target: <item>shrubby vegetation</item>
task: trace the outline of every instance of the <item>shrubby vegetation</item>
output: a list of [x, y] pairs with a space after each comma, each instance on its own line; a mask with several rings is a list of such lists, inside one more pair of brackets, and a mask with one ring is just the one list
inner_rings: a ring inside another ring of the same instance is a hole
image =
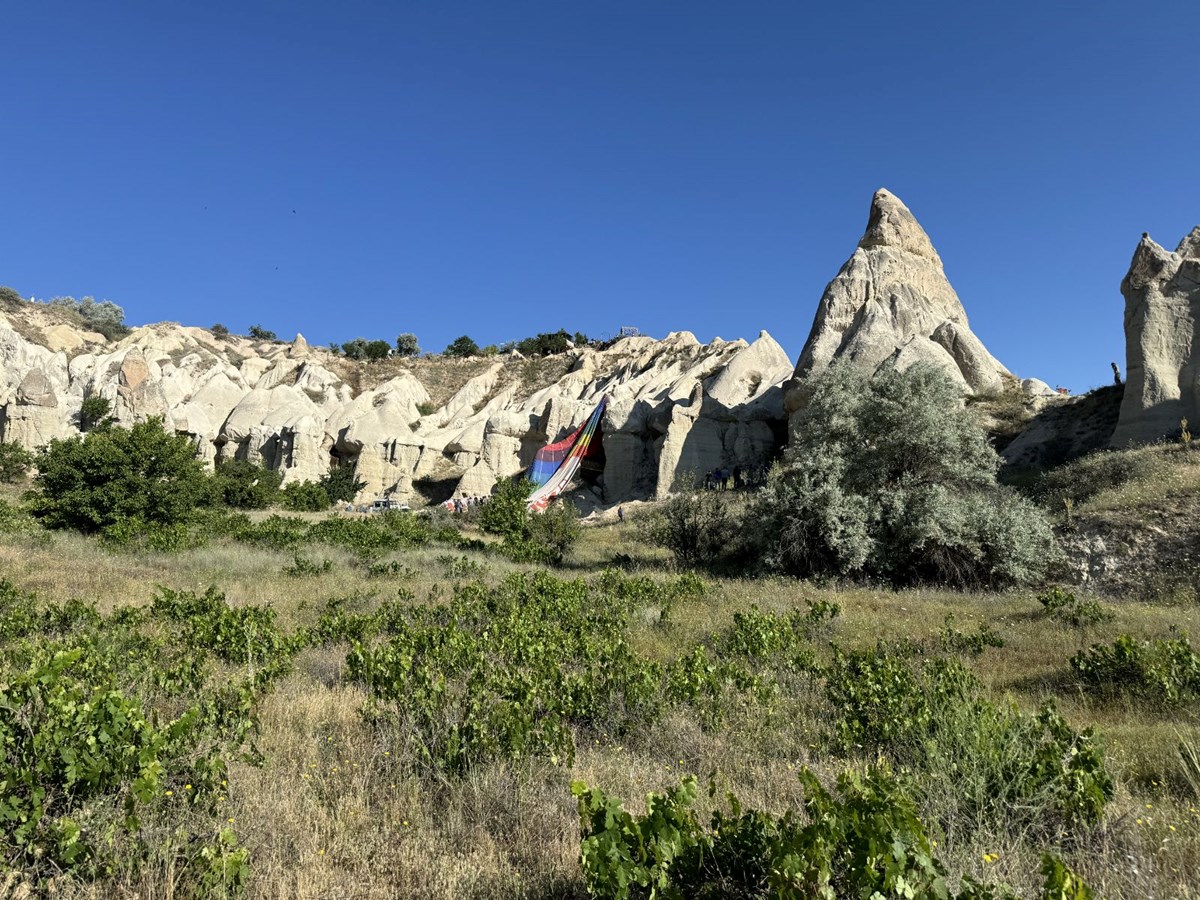
[[502, 537], [501, 550], [514, 561], [559, 564], [579, 536], [578, 514], [572, 504], [562, 501], [554, 503], [543, 512], [530, 514], [525, 503], [533, 488], [532, 483], [525, 478], [500, 482], [480, 515], [480, 525], [483, 531]]
[[421, 351], [417, 336], [411, 333], [402, 333], [396, 337], [395, 346], [395, 351], [398, 356], [407, 358], [420, 355]]
[[11, 484], [23, 480], [26, 476], [34, 460], [34, 455], [15, 442], [0, 442], [0, 482]]
[[1167, 704], [1196, 701], [1200, 696], [1200, 658], [1186, 637], [1140, 641], [1136, 641], [1128, 635], [1121, 635], [1110, 645], [1096, 644], [1072, 657], [1070, 664], [1089, 687], [1098, 692], [1127, 693]]
[[1099, 451], [1051, 469], [1025, 485], [1026, 492], [1053, 513], [1068, 514], [1100, 494], [1118, 489], [1130, 483], [1163, 477], [1170, 469], [1170, 462], [1160, 453], [1144, 449], [1132, 451]]
[[746, 564], [743, 525], [730, 500], [724, 493], [712, 491], [685, 491], [674, 495], [653, 514], [642, 518], [639, 524], [649, 541], [669, 550], [677, 565], [684, 568], [707, 568], [715, 570], [738, 567]]
[[130, 330], [124, 323], [125, 312], [120, 306], [108, 300], [97, 302], [93, 297], [85, 297], [78, 299], [70, 297], [55, 297], [50, 300], [49, 304], [67, 313], [78, 320], [82, 325], [105, 336], [108, 340], [117, 340], [127, 335]]
[[480, 355], [480, 349], [476, 342], [467, 335], [464, 335], [457, 338], [449, 344], [443, 352], [443, 355], [452, 358], [462, 358]]
[[80, 430], [85, 432], [109, 425], [115, 424], [115, 420], [111, 417], [111, 402], [106, 398], [94, 394], [86, 397], [82, 400], [79, 416], [79, 422]]
[[504, 346], [504, 350], [514, 349], [526, 356], [540, 356], [551, 355], [566, 352], [573, 346], [582, 346], [589, 343], [588, 337], [580, 331], [572, 335], [562, 328], [556, 332], [550, 333], [541, 333]]
[[[706, 828], [693, 808], [700, 791], [692, 776], [663, 794], [651, 793], [646, 800], [647, 812], [639, 817], [627, 812], [619, 799], [579, 782], [572, 783], [582, 827], [581, 862], [588, 890], [593, 896], [623, 900], [651, 897], [770, 897], [785, 900], [854, 897], [908, 897], [965, 900], [1017, 900], [1010, 887], [964, 878], [958, 891], [952, 891], [945, 867], [901, 780], [885, 765], [876, 764], [861, 773], [848, 771], [839, 776], [836, 793], [827, 790], [812, 772], [804, 768], [798, 776], [804, 789], [804, 818], [787, 811], [782, 817], [743, 807], [732, 793], [726, 795], [728, 810], [715, 809]], [[1043, 900], [1090, 900], [1092, 892], [1074, 872], [1048, 853], [1043, 861]], [[709, 796], [716, 794], [716, 783], [709, 783]]]
[[320, 483], [308, 481], [289, 483], [283, 490], [280, 495], [283, 507], [293, 511], [319, 511], [327, 509], [331, 504], [329, 494]]
[[384, 340], [368, 340], [360, 336], [350, 341], [343, 343], [339, 348], [337, 344], [331, 345], [331, 350], [337, 352], [338, 350], [349, 359], [376, 361], [384, 359], [390, 355], [392, 348], [390, 343]]
[[278, 337], [275, 332], [267, 329], [257, 324], [249, 326], [248, 333], [249, 337], [256, 340], [267, 341], [277, 341]]
[[32, 512], [50, 528], [70, 528], [85, 532], [96, 532], [111, 526], [133, 522], [153, 526], [170, 526], [182, 523], [210, 496], [208, 477], [188, 437], [167, 433], [157, 418], [126, 428], [113, 427], [101, 429], [76, 438], [52, 440], [36, 457], [37, 474], [30, 500]]
[[214, 489], [223, 504], [236, 509], [265, 509], [278, 501], [283, 474], [242, 459], [229, 459], [216, 462], [213, 477]]
[[1038, 595], [1038, 600], [1047, 616], [1055, 620], [1080, 628], [1096, 625], [1109, 621], [1113, 618], [1113, 613], [1094, 599], [1080, 599], [1073, 592], [1054, 586]]
[[339, 465], [334, 467], [318, 481], [331, 503], [346, 502], [353, 501], [357, 494], [366, 487], [366, 482], [359, 480], [356, 476], [354, 468], [348, 465]]
[[[163, 591], [148, 610], [124, 608], [105, 618], [91, 605], [76, 600], [60, 608], [47, 607], [6, 581], [0, 581], [0, 650], [0, 785], [0, 869], [18, 871], [27, 884], [43, 886], [62, 873], [131, 875], [149, 863], [176, 867], [179, 888], [200, 896], [239, 890], [248, 878], [248, 854], [220, 814], [227, 792], [227, 763], [234, 757], [254, 758], [255, 706], [290, 660], [290, 643], [276, 631], [270, 610], [253, 606], [232, 610], [215, 590], [200, 597]], [[246, 677], [211, 677], [216, 659], [251, 665]], [[176, 630], [168, 637], [160, 633], [164, 624]]]
[[896, 584], [928, 583], [994, 587], [1038, 581], [1056, 557], [1057, 547], [1045, 516], [1030, 502], [996, 482], [999, 459], [971, 415], [963, 409], [957, 388], [938, 370], [920, 365], [903, 372], [886, 368], [870, 377], [843, 364], [809, 378], [811, 396], [781, 465], [738, 520], [714, 495], [683, 496], [667, 504], [652, 534], [681, 564], [719, 566], [756, 560], [767, 570], [802, 577], [872, 577]]
[[0, 305], [10, 309], [15, 309], [20, 307], [25, 301], [15, 289], [7, 286], [0, 286]]

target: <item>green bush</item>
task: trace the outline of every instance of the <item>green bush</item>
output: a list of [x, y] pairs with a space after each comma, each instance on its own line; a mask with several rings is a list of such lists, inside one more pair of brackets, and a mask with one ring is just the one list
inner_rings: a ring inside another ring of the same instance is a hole
[[560, 499], [541, 513], [531, 513], [527, 508], [527, 499], [533, 488], [532, 483], [523, 478], [518, 480], [504, 480], [499, 483], [493, 495], [483, 507], [479, 517], [481, 530], [502, 537], [501, 552], [518, 562], [537, 562], [554, 565], [559, 565], [579, 536], [578, 514], [573, 505]]
[[283, 473], [240, 459], [221, 460], [216, 463], [213, 478], [216, 491], [220, 499], [226, 506], [237, 509], [265, 509], [278, 501]]
[[330, 506], [332, 501], [321, 483], [309, 481], [289, 483], [283, 490], [281, 494], [282, 506], [291, 511], [321, 511], [326, 509]]
[[329, 573], [333, 567], [333, 561], [324, 558], [320, 563], [316, 563], [298, 554], [293, 554], [293, 564], [283, 569], [283, 574], [290, 577], [304, 577], [317, 576]]
[[30, 497], [30, 511], [48, 527], [94, 532], [132, 518], [153, 525], [173, 525], [184, 521], [210, 497], [209, 480], [189, 438], [167, 432], [157, 418], [126, 428], [114, 427], [88, 433], [81, 438], [55, 439], [38, 453], [36, 460], [38, 471]]
[[34, 460], [34, 455], [15, 442], [0, 442], [0, 482], [7, 483], [15, 483], [25, 478]]
[[[228, 790], [226, 761], [233, 757], [261, 761], [248, 739], [255, 730], [255, 704], [291, 658], [294, 643], [274, 630], [272, 611], [260, 608], [230, 609], [219, 594], [162, 593], [149, 609], [123, 607], [105, 619], [92, 604], [77, 600], [50, 607], [6, 582], [0, 582], [0, 872], [19, 873], [19, 893], [32, 887], [31, 896], [59, 893], [66, 883], [64, 874], [103, 883], [135, 878], [149, 866], [166, 865], [174, 870], [174, 889], [179, 896], [229, 896], [246, 885], [249, 856], [230, 827], [216, 825], [219, 806]], [[226, 662], [217, 676], [208, 660], [212, 655]], [[250, 669], [245, 678], [237, 676], [242, 664]]]
[[159, 587], [151, 606], [151, 614], [179, 625], [183, 642], [190, 647], [212, 651], [225, 662], [245, 664], [252, 669], [286, 670], [293, 649], [292, 642], [281, 633], [275, 623], [275, 611], [269, 606], [253, 606], [229, 607], [223, 593], [211, 586], [203, 595]]
[[396, 338], [395, 349], [397, 355], [405, 358], [418, 356], [421, 351], [417, 336], [411, 333], [402, 333]]
[[176, 553], [202, 546], [207, 542], [208, 536], [203, 528], [188, 521], [165, 523], [148, 522], [138, 516], [131, 516], [107, 526], [101, 532], [102, 542], [111, 549], [129, 550], [144, 549], [167, 553]]
[[264, 328], [261, 325], [255, 324], [249, 327], [248, 334], [252, 339], [266, 341], [278, 341], [277, 333]]
[[641, 526], [649, 541], [670, 551], [677, 566], [685, 568], [699, 568], [720, 569], [729, 565], [737, 556], [741, 526], [731, 510], [730, 502], [720, 492], [706, 491], [694, 491], [675, 495], [652, 514], [644, 518]]
[[978, 680], [956, 659], [933, 658], [916, 665], [911, 654], [880, 644], [873, 649], [837, 653], [826, 674], [826, 693], [834, 718], [834, 741], [841, 750], [885, 751], [922, 774], [918, 788], [938, 793], [953, 784], [937, 807], [962, 811], [958, 820], [994, 825], [1016, 818], [1041, 825], [1091, 826], [1098, 821], [1114, 787], [1090, 729], [1076, 733], [1049, 704], [1032, 717], [1009, 705], [998, 705], [984, 698]]
[[80, 818], [88, 816], [88, 807], [100, 800], [113, 800], [124, 810], [123, 829], [133, 832], [138, 826], [137, 809], [161, 794], [166, 771], [174, 766], [199, 715], [194, 708], [160, 729], [147, 719], [139, 703], [107, 685], [92, 684], [71, 675], [71, 668], [81, 659], [82, 651], [55, 653], [0, 687], [0, 758], [0, 831], [3, 835], [3, 864], [28, 870], [72, 868], [88, 861], [98, 851], [80, 825]]
[[468, 336], [464, 335], [457, 338], [443, 351], [443, 355], [452, 358], [464, 358], [479, 355], [480, 351], [479, 346]]
[[1200, 696], [1200, 658], [1185, 637], [1140, 641], [1136, 641], [1128, 635], [1120, 635], [1112, 645], [1096, 644], [1071, 658], [1071, 665], [1087, 685], [1101, 691], [1130, 693], [1169, 704], [1189, 702]]
[[391, 352], [391, 344], [387, 341], [378, 339], [367, 342], [364, 351], [366, 359], [373, 361], [377, 361], [387, 358]]
[[1078, 599], [1074, 593], [1057, 586], [1053, 586], [1043, 593], [1039, 594], [1037, 598], [1047, 616], [1078, 628], [1097, 625], [1114, 619], [1114, 614], [1094, 599]]
[[348, 657], [349, 676], [364, 683], [371, 698], [367, 714], [383, 727], [395, 728], [411, 742], [410, 752], [420, 764], [459, 774], [486, 760], [539, 757], [568, 764], [574, 757], [574, 728], [591, 728], [619, 735], [659, 714], [662, 700], [662, 669], [633, 652], [626, 635], [632, 607], [608, 595], [594, 595], [583, 581], [562, 581], [540, 570], [532, 575], [514, 574], [494, 588], [475, 582], [457, 587], [449, 604], [433, 607], [409, 606], [392, 610], [385, 629], [389, 639], [380, 645], [355, 644]]
[[37, 532], [41, 530], [35, 521], [23, 510], [0, 498], [0, 533], [16, 534]]
[[[705, 828], [693, 808], [699, 792], [696, 780], [690, 776], [664, 794], [648, 794], [644, 816], [628, 813], [619, 799], [575, 781], [570, 788], [577, 799], [582, 832], [580, 859], [587, 891], [594, 897], [628, 900], [635, 898], [739, 898], [768, 897], [792, 900], [815, 898], [935, 898], [965, 900], [1017, 900], [1007, 885], [982, 884], [966, 876], [957, 893], [950, 891], [944, 866], [911, 798], [899, 780], [884, 765], [874, 765], [861, 774], [849, 771], [839, 776], [836, 794], [825, 789], [811, 771], [805, 769], [798, 775], [804, 788], [805, 819], [788, 812], [778, 817], [756, 810], [744, 810], [732, 793], [727, 796], [729, 812], [717, 808]], [[1058, 860], [1046, 857], [1043, 900], [1089, 900], [1091, 893], [1078, 877]]]
[[354, 466], [342, 464], [334, 467], [319, 479], [319, 483], [324, 490], [330, 503], [351, 502], [366, 486], [366, 482], [357, 479]]
[[98, 395], [90, 395], [82, 401], [79, 417], [80, 430], [85, 432], [114, 423], [114, 419], [110, 418], [111, 404], [109, 400]]
[[562, 353], [568, 351], [573, 343], [586, 343], [586, 337], [577, 332], [574, 339], [563, 329], [553, 333], [540, 333], [536, 336], [523, 339], [516, 343], [515, 349], [525, 356], [541, 356]]
[[925, 583], [994, 587], [1038, 581], [1056, 556], [1057, 546], [1045, 516], [1031, 503], [996, 483], [999, 459], [971, 414], [962, 409], [960, 391], [940, 370], [920, 364], [902, 372], [886, 367], [870, 377], [847, 364], [809, 377], [810, 404], [798, 415], [784, 465], [745, 514], [741, 524], [769, 568], [797, 576], [869, 576], [900, 584]]

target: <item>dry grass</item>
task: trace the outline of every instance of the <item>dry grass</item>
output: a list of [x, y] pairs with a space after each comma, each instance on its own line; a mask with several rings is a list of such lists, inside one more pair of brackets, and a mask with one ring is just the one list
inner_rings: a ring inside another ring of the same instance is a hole
[[[231, 768], [227, 815], [252, 855], [252, 898], [516, 897], [571, 898], [584, 896], [577, 863], [578, 825], [568, 782], [577, 778], [638, 803], [645, 793], [677, 782], [684, 773], [715, 774], [749, 806], [777, 812], [800, 805], [796, 769], [806, 764], [825, 777], [860, 761], [831, 758], [819, 750], [820, 698], [810, 685], [795, 681], [771, 722], [753, 711], [735, 714], [722, 729], [707, 732], [682, 711], [635, 735], [579, 734], [577, 760], [569, 769], [538, 762], [491, 764], [458, 781], [413, 775], [387, 731], [368, 724], [358, 715], [365, 694], [345, 678], [345, 647], [306, 651], [261, 708], [263, 768], [238, 762]], [[1200, 798], [1188, 798], [1177, 732], [1200, 729], [1200, 710], [1160, 710], [1139, 703], [1100, 702], [1078, 690], [1066, 661], [1077, 648], [1117, 635], [1163, 636], [1172, 625], [1200, 635], [1200, 609], [1113, 601], [1114, 621], [1081, 632], [1042, 617], [1033, 593], [979, 594], [734, 579], [715, 582], [706, 595], [674, 608], [667, 628], [648, 622], [632, 635], [639, 651], [664, 659], [730, 623], [735, 612], [751, 605], [783, 612], [818, 598], [835, 600], [843, 608], [831, 637], [846, 647], [886, 639], [931, 637], [950, 614], [964, 632], [986, 623], [1007, 641], [972, 664], [996, 697], [1009, 696], [1027, 710], [1052, 697], [1075, 726], [1098, 725], [1119, 784], [1104, 825], [1081, 846], [1060, 848], [1107, 897], [1200, 896]], [[178, 555], [109, 553], [87, 538], [58, 533], [47, 539], [7, 536], [0, 546], [0, 573], [51, 600], [94, 598], [106, 611], [120, 604], [149, 602], [155, 584], [194, 591], [215, 583], [234, 602], [270, 603], [287, 629], [311, 622], [315, 609], [332, 596], [354, 596], [365, 609], [407, 587], [421, 599], [448, 586], [444, 548], [391, 554], [418, 573], [409, 579], [371, 578], [353, 557], [326, 547], [307, 547], [305, 557], [334, 560], [331, 573], [294, 579], [281, 574], [292, 555], [223, 543]], [[943, 835], [943, 849], [955, 872], [1005, 880], [1031, 891], [1039, 862], [1028, 834]], [[667, 569], [662, 552], [644, 545], [634, 524], [587, 529], [567, 575], [588, 575], [617, 557], [653, 575]], [[171, 872], [149, 870], [139, 882], [106, 886], [106, 895], [171, 896]], [[492, 581], [523, 567], [480, 556]], [[88, 896], [91, 889], [76, 884], [66, 895]], [[996, 863], [983, 863], [983, 853], [999, 854]]]

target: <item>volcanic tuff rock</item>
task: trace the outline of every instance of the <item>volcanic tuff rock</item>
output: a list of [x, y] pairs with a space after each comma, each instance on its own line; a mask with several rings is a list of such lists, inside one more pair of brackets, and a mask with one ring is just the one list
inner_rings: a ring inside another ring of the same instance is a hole
[[1195, 227], [1172, 254], [1144, 234], [1135, 251], [1128, 272], [1120, 286], [1125, 299], [1126, 367], [1126, 386], [1112, 445], [1120, 448], [1136, 442], [1152, 441], [1179, 432], [1181, 419], [1187, 418], [1194, 430], [1200, 422], [1200, 226]]
[[498, 480], [523, 471], [543, 443], [560, 439], [584, 422], [603, 395], [611, 399], [604, 421], [605, 468], [597, 486], [607, 503], [663, 495], [677, 482], [719, 467], [754, 466], [768, 462], [783, 440], [783, 384], [793, 369], [787, 354], [765, 331], [752, 343], [716, 340], [704, 346], [686, 331], [662, 339], [626, 338], [605, 349], [582, 347], [548, 359], [496, 358], [470, 361], [430, 360], [355, 363], [310, 345], [299, 335], [293, 343], [258, 341], [167, 323], [138, 327], [117, 343], [50, 319], [52, 311], [37, 303], [0, 313], [0, 437], [31, 448], [78, 433], [80, 406], [87, 395], [107, 398], [120, 425], [159, 416], [168, 428], [189, 435], [206, 462], [240, 457], [283, 471], [285, 482], [317, 479], [336, 463], [352, 464], [366, 485], [362, 500], [384, 493], [409, 502], [456, 493], [487, 494]]
[[968, 393], [982, 394], [1000, 391], [1006, 370], [970, 330], [964, 308], [944, 272], [942, 262], [927, 235], [908, 208], [894, 195], [882, 188], [873, 196], [867, 228], [856, 249], [823, 292], [812, 329], [798, 361], [788, 395], [788, 412], [793, 412], [806, 403], [801, 381], [808, 374], [842, 360], [872, 371], [889, 362], [904, 368], [921, 361], [939, 366]]

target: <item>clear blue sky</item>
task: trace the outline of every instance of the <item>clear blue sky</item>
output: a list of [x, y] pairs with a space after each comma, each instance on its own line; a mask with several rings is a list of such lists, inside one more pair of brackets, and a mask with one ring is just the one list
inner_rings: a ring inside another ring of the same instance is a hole
[[906, 202], [929, 231], [978, 334], [1010, 369], [1078, 389], [1108, 382], [1108, 361], [1123, 359], [1121, 278], [1143, 230], [1171, 247], [1200, 220], [1198, 2], [966, 3], [452, 2], [40, 2], [0, 6], [0, 212], [0, 280], [27, 296], [90, 295], [120, 303], [134, 324], [165, 319], [244, 330], [253, 323], [320, 343], [414, 331], [434, 351], [465, 331], [484, 344], [562, 327], [602, 335], [629, 323], [655, 335], [686, 328], [704, 339], [772, 333], [795, 359], [807, 335], [818, 298], [862, 233], [872, 191], [886, 185]]

